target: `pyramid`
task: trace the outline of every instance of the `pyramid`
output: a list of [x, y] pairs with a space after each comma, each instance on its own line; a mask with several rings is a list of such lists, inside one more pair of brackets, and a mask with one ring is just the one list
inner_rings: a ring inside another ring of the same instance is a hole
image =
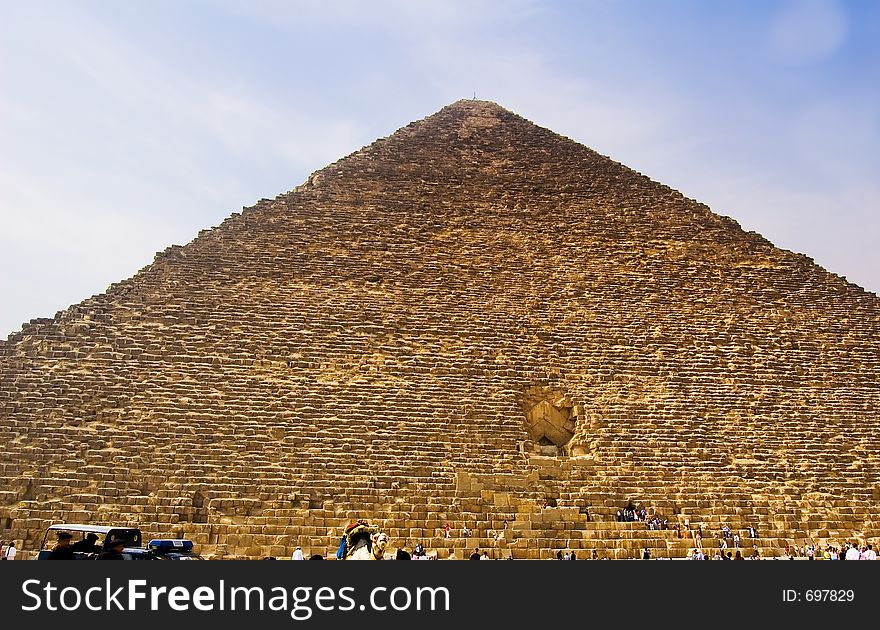
[[[48, 319], [32, 320], [0, 346], [0, 540], [23, 539], [25, 551], [36, 549], [46, 525], [59, 522], [138, 525], [148, 537], [189, 537], [210, 558], [288, 556], [298, 544], [311, 553], [332, 553], [343, 526], [353, 517], [375, 520], [390, 537], [389, 549], [422, 543], [442, 558], [480, 546], [506, 558], [547, 558], [561, 548], [627, 559], [647, 548], [656, 556], [681, 556], [695, 543], [683, 524], [702, 528], [704, 547], [716, 546], [724, 524], [744, 536], [744, 548], [776, 556], [788, 544], [878, 540], [880, 517], [880, 299], [819, 267], [808, 257], [783, 250], [678, 192], [487, 101], [459, 101], [311, 175], [303, 186], [235, 213], [185, 246], [170, 246], [136, 275]], [[630, 501], [669, 522], [669, 529], [651, 530], [639, 522], [617, 522], [616, 513]], [[448, 522], [454, 530], [450, 539], [439, 532]], [[760, 538], [745, 538], [750, 525]]]

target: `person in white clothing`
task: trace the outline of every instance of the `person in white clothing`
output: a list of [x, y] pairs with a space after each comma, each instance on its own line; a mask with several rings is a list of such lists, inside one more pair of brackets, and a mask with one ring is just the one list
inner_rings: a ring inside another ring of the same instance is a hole
[[851, 545], [847, 551], [845, 557], [846, 560], [860, 560], [860, 553], [857, 545]]
[[867, 549], [865, 553], [865, 559], [868, 560], [875, 560], [877, 559], [877, 555], [873, 548], [872, 544], [868, 544]]
[[292, 555], [292, 560], [304, 560], [303, 552], [302, 551], [300, 546], [297, 546], [294, 551]]
[[14, 541], [11, 541], [5, 551], [2, 557], [6, 560], [14, 560], [17, 552]]

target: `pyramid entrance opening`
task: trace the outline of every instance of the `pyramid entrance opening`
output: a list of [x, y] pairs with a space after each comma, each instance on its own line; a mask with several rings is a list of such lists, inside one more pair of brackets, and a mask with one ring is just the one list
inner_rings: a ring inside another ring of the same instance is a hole
[[530, 388], [526, 393], [523, 401], [525, 410], [527, 432], [536, 452], [547, 455], [557, 455], [561, 453], [571, 440], [574, 435], [577, 425], [576, 407], [571, 402], [562, 392], [545, 388]]

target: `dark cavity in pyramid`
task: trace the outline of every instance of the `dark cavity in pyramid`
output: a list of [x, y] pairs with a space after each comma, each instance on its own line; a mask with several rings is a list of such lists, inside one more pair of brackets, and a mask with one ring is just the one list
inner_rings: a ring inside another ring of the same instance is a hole
[[[18, 538], [31, 550], [52, 522], [140, 525], [146, 536], [188, 536], [209, 557], [288, 555], [298, 543], [311, 553], [333, 551], [343, 524], [357, 516], [377, 521], [390, 536], [389, 551], [421, 541], [441, 555], [496, 544], [498, 556], [548, 557], [560, 548], [631, 558], [648, 546], [655, 556], [682, 555], [693, 542], [671, 530], [649, 531], [643, 523], [616, 523], [615, 513], [630, 500], [676, 524], [702, 525], [704, 547], [716, 546], [719, 527], [756, 527], [761, 537], [744, 545], [774, 556], [787, 544], [862, 539], [877, 542], [880, 501], [880, 304], [878, 298], [670, 189], [489, 102], [460, 101], [315, 173], [301, 187], [235, 214], [185, 246], [170, 247], [137, 275], [48, 319], [34, 320], [0, 346], [0, 539]], [[459, 536], [464, 524], [476, 531], [470, 540]], [[448, 521], [454, 538], [437, 537]]]

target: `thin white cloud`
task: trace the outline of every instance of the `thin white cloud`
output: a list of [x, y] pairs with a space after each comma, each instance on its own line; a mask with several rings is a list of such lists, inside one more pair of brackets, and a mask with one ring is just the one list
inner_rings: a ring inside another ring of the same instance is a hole
[[794, 0], [788, 2], [775, 18], [770, 29], [770, 40], [774, 51], [784, 60], [795, 63], [807, 63], [819, 60], [835, 52], [841, 45], [846, 37], [848, 26], [846, 14], [839, 2], [832, 0]]

